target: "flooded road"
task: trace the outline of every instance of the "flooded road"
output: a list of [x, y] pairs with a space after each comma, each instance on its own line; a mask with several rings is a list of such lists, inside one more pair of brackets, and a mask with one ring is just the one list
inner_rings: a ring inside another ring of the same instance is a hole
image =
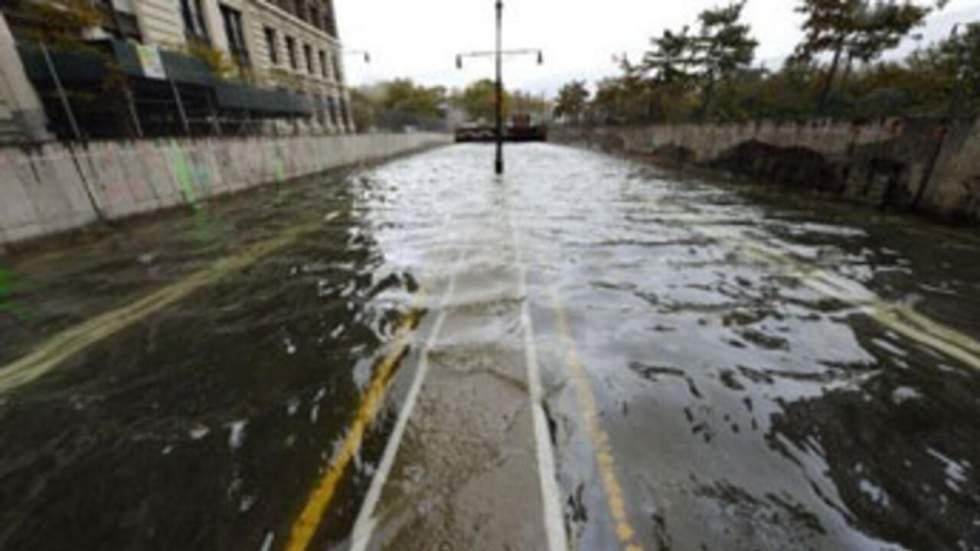
[[980, 549], [980, 238], [904, 217], [741, 188], [577, 149], [535, 144], [508, 148], [508, 175], [493, 177], [489, 146], [454, 146], [383, 164], [257, 190], [196, 210], [141, 221], [55, 249], [0, 260], [0, 549], [489, 550]]

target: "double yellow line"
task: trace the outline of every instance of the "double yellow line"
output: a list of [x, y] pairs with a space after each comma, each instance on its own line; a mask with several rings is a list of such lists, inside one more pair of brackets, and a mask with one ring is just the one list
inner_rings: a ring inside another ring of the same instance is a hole
[[218, 260], [208, 267], [192, 274], [127, 306], [107, 312], [56, 334], [26, 356], [0, 368], [0, 393], [4, 393], [34, 381], [46, 374], [65, 361], [96, 343], [185, 298], [196, 291], [234, 272], [243, 270], [264, 257], [296, 241], [301, 236], [322, 226], [320, 222], [293, 227], [276, 237], [253, 244], [235, 255]]
[[377, 369], [369, 386], [363, 397], [341, 449], [333, 459], [330, 466], [310, 494], [302, 511], [292, 527], [289, 541], [285, 549], [289, 551], [304, 551], [309, 547], [336, 492], [337, 487], [352, 459], [357, 455], [367, 430], [373, 422], [382, 403], [399, 364], [414, 339], [414, 331], [425, 313], [421, 306], [427, 298], [429, 292], [423, 287], [416, 298], [415, 304], [402, 321], [396, 333], [393, 343]]
[[637, 543], [635, 530], [630, 523], [623, 491], [617, 476], [613, 451], [608, 434], [601, 427], [598, 408], [593, 389], [584, 366], [578, 356], [566, 310], [556, 289], [552, 287], [550, 293], [563, 345], [566, 351], [565, 360], [576, 390], [577, 400], [587, 433], [593, 445], [597, 466], [605, 493], [609, 510], [614, 523], [617, 537], [620, 544], [625, 551], [642, 551], [642, 547]]

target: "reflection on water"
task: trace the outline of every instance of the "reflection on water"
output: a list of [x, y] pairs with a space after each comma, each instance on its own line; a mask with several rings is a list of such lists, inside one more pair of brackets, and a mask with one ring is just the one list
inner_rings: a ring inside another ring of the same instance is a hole
[[[545, 147], [526, 152], [511, 177], [521, 183], [515, 203], [538, 281], [533, 294], [555, 285], [561, 288], [576, 331], [576, 341], [596, 388], [636, 524], [647, 521], [649, 547], [725, 549], [847, 548], [980, 549], [980, 503], [974, 466], [980, 459], [980, 393], [978, 372], [877, 324], [839, 294], [908, 304], [975, 338], [980, 335], [980, 304], [971, 289], [980, 276], [980, 266], [962, 255], [980, 252], [968, 239], [930, 239], [928, 226], [842, 207], [829, 211], [808, 204], [742, 195], [731, 189], [602, 156]], [[594, 465], [577, 452], [565, 449], [565, 492], [576, 497], [594, 476]], [[801, 277], [819, 270], [844, 290], [827, 294]], [[591, 518], [576, 529], [587, 548], [603, 548]], [[575, 499], [572, 518], [603, 509], [601, 494], [591, 504]], [[571, 401], [565, 416], [568, 433], [585, 430]], [[778, 259], [747, 254], [746, 244], [776, 252]], [[549, 368], [560, 374], [561, 353], [549, 354]], [[552, 313], [538, 310], [545, 328]]]
[[[333, 176], [278, 190], [262, 190], [208, 207], [210, 222], [202, 227], [203, 209], [155, 220], [61, 254], [16, 260], [36, 277], [29, 298], [40, 314], [21, 328], [3, 326], [1, 359], [9, 360], [67, 326], [135, 300], [208, 267], [223, 258], [316, 220], [323, 225], [243, 270], [237, 270], [182, 301], [91, 346], [36, 383], [3, 396], [0, 411], [0, 549], [82, 548], [258, 549], [271, 535], [281, 544], [302, 501], [343, 438], [367, 381], [419, 286], [413, 275], [386, 266], [364, 213], [353, 206], [359, 180]], [[326, 542], [343, 538], [355, 512], [349, 502], [365, 481], [349, 476], [338, 491], [348, 504], [335, 509], [321, 536]], [[367, 435], [364, 459], [382, 442], [386, 414], [376, 434]]]
[[[432, 354], [433, 375], [406, 433], [407, 465], [393, 484], [405, 502], [401, 522], [443, 528], [465, 518], [469, 549], [508, 541], [509, 535], [480, 533], [481, 526], [537, 500], [537, 484], [478, 484], [486, 470], [525, 451], [518, 421], [527, 404], [520, 308], [528, 300], [569, 537], [578, 549], [613, 549], [617, 520], [628, 519], [643, 549], [980, 549], [980, 373], [869, 315], [868, 305], [890, 300], [960, 332], [965, 340], [980, 338], [979, 244], [905, 218], [790, 197], [751, 193], [589, 152], [538, 144], [509, 147], [509, 173], [501, 180], [488, 175], [492, 149], [475, 145], [453, 147], [347, 174], [262, 190], [188, 212], [160, 218], [58, 254], [21, 258], [0, 274], [0, 362], [7, 364], [58, 331], [144, 296], [299, 224], [322, 221], [321, 228], [80, 353], [43, 379], [0, 400], [0, 549], [37, 549], [63, 546], [188, 549], [278, 549], [287, 542], [291, 525], [348, 434], [349, 423], [420, 289], [457, 277], [455, 299], [427, 312], [448, 314], [441, 347]], [[311, 549], [343, 547], [399, 411], [419, 351], [412, 346], [394, 376], [392, 390], [316, 533]], [[595, 418], [586, 418], [568, 366], [569, 341], [594, 396]], [[37, 313], [20, 324], [1, 320], [24, 298]], [[473, 516], [450, 508], [463, 490], [487, 492], [472, 498]], [[601, 476], [614, 477], [624, 505], [606, 495]], [[518, 255], [527, 265], [527, 297], [518, 292]], [[411, 533], [411, 541], [444, 543], [438, 533]], [[473, 433], [445, 434], [446, 427], [474, 427]], [[520, 503], [495, 500], [529, 491]], [[30, 290], [14, 273], [31, 273]], [[520, 255], [512, 247], [511, 231], [519, 235]]]

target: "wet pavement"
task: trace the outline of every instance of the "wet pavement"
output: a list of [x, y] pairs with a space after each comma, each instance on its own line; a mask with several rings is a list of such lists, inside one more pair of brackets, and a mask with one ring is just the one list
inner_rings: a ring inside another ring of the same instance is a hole
[[0, 549], [499, 550], [980, 549], [980, 241], [974, 232], [951, 230], [906, 217], [668, 172], [638, 162], [552, 145], [531, 144], [508, 148], [508, 175], [493, 177], [489, 146], [454, 146], [378, 165], [257, 190], [196, 209], [129, 223], [112, 232], [0, 261]]

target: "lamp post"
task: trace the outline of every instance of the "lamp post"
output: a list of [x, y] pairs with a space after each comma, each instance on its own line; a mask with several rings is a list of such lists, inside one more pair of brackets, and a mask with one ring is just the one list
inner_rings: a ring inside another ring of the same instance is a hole
[[362, 55], [364, 63], [369, 64], [371, 63], [371, 56], [369, 51], [363, 50], [348, 50], [344, 52], [344, 55]]
[[495, 85], [496, 95], [496, 108], [495, 112], [496, 120], [496, 133], [495, 174], [500, 175], [504, 174], [503, 141], [503, 85], [502, 80], [503, 76], [502, 71], [502, 26], [503, 4], [503, 0], [496, 0], [496, 50], [495, 54], [496, 70], [496, 81]]
[[496, 0], [495, 6], [496, 18], [496, 46], [494, 51], [482, 51], [457, 54], [456, 59], [457, 69], [462, 69], [462, 59], [468, 57], [487, 57], [494, 56], [496, 68], [495, 90], [496, 102], [495, 117], [495, 141], [496, 145], [495, 166], [495, 173], [499, 175], [504, 174], [504, 156], [503, 152], [504, 132], [504, 121], [503, 108], [504, 96], [503, 73], [503, 56], [535, 54], [539, 65], [544, 64], [543, 51], [539, 49], [502, 50], [502, 44], [503, 0]]

